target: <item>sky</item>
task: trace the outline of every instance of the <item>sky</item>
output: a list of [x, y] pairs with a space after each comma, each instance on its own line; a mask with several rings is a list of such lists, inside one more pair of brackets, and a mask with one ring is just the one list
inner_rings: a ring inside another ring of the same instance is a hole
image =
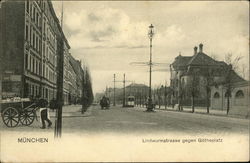
[[[176, 56], [180, 54], [184, 56], [192, 56], [194, 47], [202, 43], [204, 53], [215, 56], [217, 60], [224, 60], [226, 54], [231, 53], [233, 57], [242, 56], [240, 63], [239, 71], [244, 69], [249, 71], [249, 3], [246, 1], [234, 1], [230, 2], [226, 1], [217, 2], [213, 1], [179, 1], [160, 1], [156, 2], [150, 1], [115, 1], [63, 1], [63, 29], [71, 47], [71, 54], [77, 59], [81, 60], [88, 65], [90, 69], [94, 92], [102, 92], [108, 87], [113, 87], [113, 74], [116, 74], [116, 81], [122, 81], [124, 72], [126, 75], [126, 79], [137, 83], [148, 84], [149, 78], [149, 67], [143, 64], [133, 64], [133, 62], [142, 62], [144, 63], [149, 61], [149, 39], [147, 35], [149, 25], [154, 24], [155, 34], [152, 41], [153, 45], [152, 52], [153, 62], [162, 64], [153, 66], [152, 81], [152, 86], [156, 87], [165, 83], [170, 84], [170, 73], [167, 69], [174, 60]], [[61, 16], [62, 1], [53, 1], [53, 6], [60, 21]], [[122, 87], [122, 82], [117, 82], [116, 87]]]

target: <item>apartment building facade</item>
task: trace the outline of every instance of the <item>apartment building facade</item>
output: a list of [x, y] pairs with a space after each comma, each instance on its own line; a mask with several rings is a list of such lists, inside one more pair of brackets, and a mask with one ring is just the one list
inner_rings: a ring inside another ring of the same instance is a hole
[[[67, 57], [69, 54], [70, 47], [65, 36], [64, 35], [60, 26], [59, 20], [57, 18], [50, 0], [46, 1], [39, 0], [33, 1], [13, 1], [8, 0], [2, 2], [0, 10], [0, 19], [2, 26], [1, 32], [2, 45], [3, 49], [2, 58], [3, 62], [1, 66], [3, 79], [2, 80], [2, 98], [6, 98], [14, 96], [27, 97], [32, 97], [40, 96], [48, 100], [56, 97], [57, 85], [57, 68], [58, 54], [57, 43], [58, 39], [63, 39], [64, 45], [63, 50], [65, 58], [64, 64], [69, 65]], [[68, 95], [68, 89], [67, 84], [64, 84], [65, 99], [67, 103]], [[64, 75], [67, 76], [68, 67], [66, 66], [64, 71]]]

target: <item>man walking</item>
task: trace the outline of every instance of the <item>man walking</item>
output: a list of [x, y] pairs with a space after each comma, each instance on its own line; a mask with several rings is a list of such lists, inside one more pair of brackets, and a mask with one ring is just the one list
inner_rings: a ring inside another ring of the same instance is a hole
[[39, 102], [40, 111], [41, 115], [40, 113], [41, 117], [42, 125], [41, 129], [45, 129], [46, 128], [46, 124], [45, 121], [47, 121], [48, 125], [48, 127], [51, 127], [52, 123], [49, 119], [48, 116], [48, 104], [47, 100], [43, 99], [40, 99]]

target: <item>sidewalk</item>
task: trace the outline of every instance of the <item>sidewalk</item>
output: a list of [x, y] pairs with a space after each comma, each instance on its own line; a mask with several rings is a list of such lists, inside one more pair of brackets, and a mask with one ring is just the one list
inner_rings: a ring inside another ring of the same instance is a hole
[[[91, 115], [91, 109], [88, 108], [86, 112], [82, 114], [81, 112], [82, 106], [80, 105], [65, 105], [67, 106], [63, 106], [62, 111], [62, 117], [86, 117]], [[55, 117], [56, 115], [56, 111], [54, 111], [50, 110], [50, 117]]]
[[[211, 116], [217, 116], [230, 117], [234, 118], [247, 119], [246, 117], [237, 115], [231, 115], [229, 114], [228, 116], [226, 110], [219, 110], [211, 109], [210, 108], [209, 113], [208, 115], [207, 110], [204, 106], [204, 108], [199, 107], [195, 107], [193, 115], [194, 114], [203, 114]], [[156, 106], [155, 110], [168, 111], [183, 112], [188, 113], [192, 113], [192, 108], [190, 107], [183, 107], [183, 109], [184, 110], [180, 111], [175, 107], [176, 108], [169, 107], [165, 108], [165, 106], [161, 106], [161, 108], [158, 107], [160, 106]], [[146, 110], [146, 108], [145, 107], [135, 106], [136, 108]]]

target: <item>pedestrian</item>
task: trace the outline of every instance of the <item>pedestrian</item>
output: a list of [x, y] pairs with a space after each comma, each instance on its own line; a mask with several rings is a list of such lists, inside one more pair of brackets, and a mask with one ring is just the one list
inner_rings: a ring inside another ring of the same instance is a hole
[[48, 110], [49, 112], [48, 105], [48, 101], [44, 99], [40, 99], [39, 101], [40, 113], [41, 117], [42, 125], [41, 129], [45, 129], [46, 127], [45, 121], [47, 121], [48, 125], [48, 127], [51, 127], [52, 123], [49, 118], [49, 115]]
[[107, 96], [107, 110], [110, 106], [110, 100]]

